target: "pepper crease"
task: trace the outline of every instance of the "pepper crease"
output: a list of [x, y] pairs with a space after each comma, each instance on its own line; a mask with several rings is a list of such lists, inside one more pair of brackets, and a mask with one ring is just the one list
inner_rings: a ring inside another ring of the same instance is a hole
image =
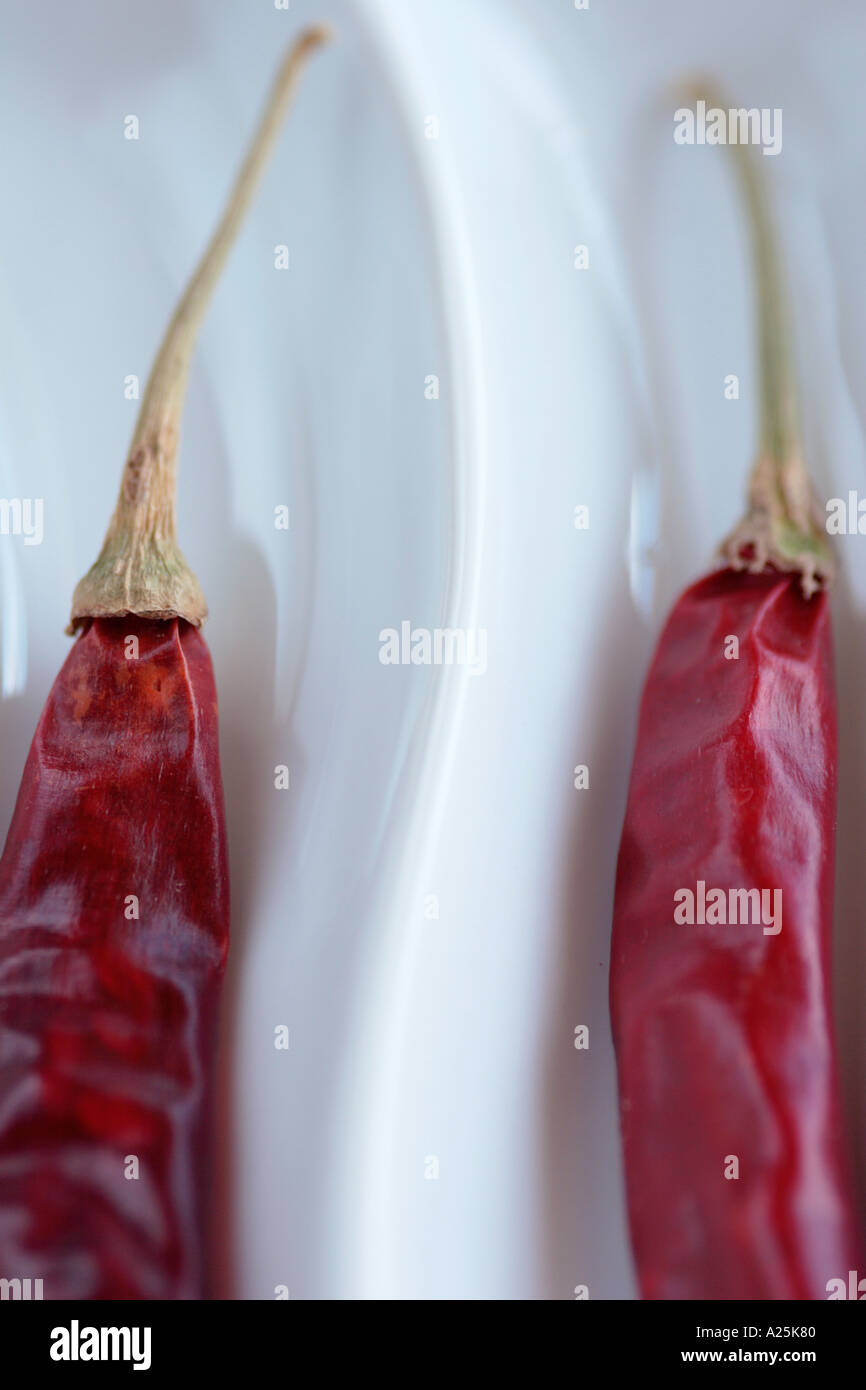
[[[797, 576], [724, 570], [695, 583], [676, 603], [658, 644], [644, 690], [617, 872], [611, 964], [611, 1003], [632, 1240], [642, 1294], [647, 1299], [826, 1299], [828, 1282], [860, 1266], [857, 1224], [844, 1149], [830, 993], [836, 798], [836, 719], [830, 615], [826, 593], [804, 600]], [[755, 920], [676, 920], [676, 893], [719, 890], [780, 890], [780, 929], [769, 934]]]
[[89, 621], [68, 655], [36, 728], [0, 867], [0, 1276], [42, 1278], [47, 1299], [202, 1298], [204, 1285], [203, 1224], [207, 1187], [207, 1099], [216, 1008], [228, 945], [229, 901], [222, 788], [218, 757], [216, 692], [208, 649], [199, 631], [182, 620], [154, 621], [131, 617]]

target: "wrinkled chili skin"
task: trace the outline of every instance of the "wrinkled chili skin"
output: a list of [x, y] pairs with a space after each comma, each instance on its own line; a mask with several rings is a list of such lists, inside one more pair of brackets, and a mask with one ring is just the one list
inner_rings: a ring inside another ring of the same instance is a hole
[[[92, 621], [77, 639], [52, 690], [34, 736], [0, 867], [0, 1277], [42, 1277], [45, 1299], [198, 1299], [205, 1291], [202, 1232], [207, 1180], [208, 1081], [217, 1002], [228, 946], [228, 887], [222, 790], [218, 758], [216, 694], [208, 648], [199, 632], [181, 620], [160, 622], [129, 618]], [[125, 1177], [131, 1155], [138, 1159], [139, 1177]], [[138, 657], [130, 657], [132, 635], [138, 639]]]
[[[676, 603], [656, 650], [644, 692], [617, 872], [611, 963], [611, 1010], [617, 1057], [625, 1170], [632, 1241], [642, 1295], [648, 1299], [823, 1299], [828, 1281], [863, 1267], [843, 1140], [830, 995], [836, 784], [836, 712], [830, 616], [826, 595], [802, 599], [798, 577], [722, 570], [694, 585]], [[674, 892], [702, 881], [710, 887], [782, 889], [782, 930], [765, 935], [760, 925], [676, 925]], [[739, 638], [739, 659], [725, 659], [725, 639]], [[739, 1159], [739, 1179], [723, 1176], [728, 1155]]]

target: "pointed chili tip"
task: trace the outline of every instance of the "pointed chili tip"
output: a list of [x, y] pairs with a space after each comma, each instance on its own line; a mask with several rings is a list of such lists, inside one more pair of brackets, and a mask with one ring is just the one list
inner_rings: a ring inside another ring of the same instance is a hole
[[327, 22], [321, 22], [310, 26], [301, 33], [297, 41], [297, 47], [304, 46], [313, 46], [328, 43], [335, 39], [336, 33], [334, 26]]
[[715, 79], [709, 74], [696, 73], [676, 83], [673, 90], [676, 97], [680, 100], [694, 102], [701, 100], [711, 101], [715, 104], [723, 104], [714, 100], [718, 95]]

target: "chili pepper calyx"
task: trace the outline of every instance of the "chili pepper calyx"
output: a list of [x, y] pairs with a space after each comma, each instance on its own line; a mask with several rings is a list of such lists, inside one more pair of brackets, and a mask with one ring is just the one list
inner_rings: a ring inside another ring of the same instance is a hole
[[142, 539], [107, 539], [98, 559], [77, 586], [74, 594], [71, 618], [66, 631], [70, 636], [91, 617], [133, 616], [157, 620], [183, 619], [199, 628], [207, 617], [207, 605], [199, 583], [173, 538], [158, 541], [151, 537]]
[[803, 461], [798, 451], [781, 463], [771, 454], [762, 454], [754, 467], [749, 487], [749, 503], [746, 515], [721, 545], [721, 555], [733, 569], [759, 572], [769, 566], [785, 572], [800, 572], [803, 595], [807, 598], [833, 582], [835, 562]]

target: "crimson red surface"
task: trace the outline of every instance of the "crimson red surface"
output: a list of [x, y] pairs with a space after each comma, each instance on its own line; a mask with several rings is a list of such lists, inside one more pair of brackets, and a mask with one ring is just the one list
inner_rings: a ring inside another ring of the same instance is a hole
[[[201, 634], [184, 621], [94, 620], [75, 642], [48, 699], [34, 736], [0, 867], [0, 1276], [43, 1278], [45, 1298], [193, 1298], [203, 1292], [202, 1222], [207, 1180], [205, 1133], [213, 1025], [228, 943], [228, 888], [222, 791], [217, 746], [217, 701], [209, 653]], [[139, 638], [138, 659], [128, 659], [130, 635]]]
[[[862, 1266], [848, 1181], [837, 1082], [830, 990], [836, 800], [836, 718], [830, 616], [826, 595], [804, 601], [796, 577], [722, 570], [694, 585], [677, 602], [659, 642], [644, 691], [617, 873], [611, 961], [611, 999], [630, 1223], [641, 1292], [648, 1299], [826, 1299], [826, 1282]], [[782, 889], [782, 930], [766, 935], [761, 925], [676, 925], [674, 893], [703, 880], [708, 889]], [[739, 638], [739, 660], [725, 659], [725, 639]], [[728, 1155], [739, 1160], [739, 1178], [724, 1177]]]

